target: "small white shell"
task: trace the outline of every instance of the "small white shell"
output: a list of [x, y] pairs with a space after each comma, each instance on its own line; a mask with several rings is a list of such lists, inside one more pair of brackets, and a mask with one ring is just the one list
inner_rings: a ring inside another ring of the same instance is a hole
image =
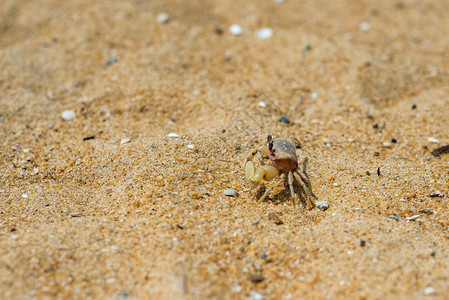
[[317, 207], [318, 208], [323, 211], [327, 210], [329, 207], [329, 203], [326, 201], [318, 201], [315, 203]]
[[223, 191], [224, 195], [232, 197], [238, 197], [239, 195], [237, 191], [233, 189], [227, 189]]
[[243, 33], [243, 29], [240, 25], [236, 24], [232, 24], [229, 29], [230, 33], [234, 35], [242, 35]]
[[73, 120], [75, 118], [76, 114], [74, 111], [70, 110], [65, 110], [62, 114], [61, 116], [64, 120], [69, 121]]

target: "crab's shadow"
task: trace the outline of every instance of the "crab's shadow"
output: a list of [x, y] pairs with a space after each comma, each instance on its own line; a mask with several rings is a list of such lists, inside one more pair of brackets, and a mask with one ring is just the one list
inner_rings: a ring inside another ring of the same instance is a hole
[[[291, 201], [291, 197], [290, 190], [288, 182], [288, 178], [286, 175], [283, 182], [283, 189], [273, 195], [271, 192], [264, 202], [272, 202], [277, 205], [286, 202]], [[298, 197], [300, 204], [305, 208], [307, 207], [306, 196], [304, 190], [296, 180], [294, 180], [293, 185], [295, 193]], [[256, 195], [256, 199], [260, 199], [263, 195], [267, 189], [272, 183], [271, 182], [266, 185], [261, 185], [257, 191]], [[271, 191], [273, 192], [279, 189], [278, 187]]]

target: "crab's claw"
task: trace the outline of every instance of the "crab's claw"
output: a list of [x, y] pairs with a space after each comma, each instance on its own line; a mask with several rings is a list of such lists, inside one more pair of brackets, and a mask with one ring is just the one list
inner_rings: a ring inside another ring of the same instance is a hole
[[245, 175], [252, 187], [255, 187], [259, 185], [262, 181], [263, 180], [269, 181], [271, 180], [279, 174], [279, 171], [274, 167], [270, 165], [264, 165], [257, 168], [255, 166], [253, 162], [252, 161], [248, 161], [245, 165]]
[[245, 165], [245, 175], [248, 181], [252, 187], [254, 187], [258, 185], [258, 183], [254, 183], [253, 180], [252, 180], [256, 171], [256, 168], [253, 162], [251, 161], [247, 161]]

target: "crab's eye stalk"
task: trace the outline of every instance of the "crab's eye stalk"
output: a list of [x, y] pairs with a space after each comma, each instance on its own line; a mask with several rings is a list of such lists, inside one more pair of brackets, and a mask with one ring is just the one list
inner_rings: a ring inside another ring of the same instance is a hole
[[268, 142], [268, 146], [270, 151], [272, 150], [273, 146], [272, 136], [270, 135], [268, 135], [267, 142]]

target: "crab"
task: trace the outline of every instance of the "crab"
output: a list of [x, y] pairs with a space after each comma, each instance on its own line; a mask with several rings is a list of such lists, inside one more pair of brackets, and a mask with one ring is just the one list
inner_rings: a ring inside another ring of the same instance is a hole
[[[267, 145], [262, 146], [254, 149], [248, 154], [244, 164], [245, 174], [248, 181], [252, 187], [257, 187], [264, 181], [271, 181], [276, 178], [278, 178], [272, 186], [268, 188], [262, 196], [257, 200], [260, 202], [265, 201], [270, 191], [284, 180], [284, 176], [287, 176], [292, 200], [294, 207], [296, 207], [296, 195], [294, 191], [293, 183], [294, 179], [298, 182], [301, 188], [303, 197], [306, 201], [307, 207], [310, 211], [315, 206], [311, 198], [317, 198], [312, 191], [310, 180], [306, 172], [307, 158], [304, 159], [302, 169], [299, 168], [298, 159], [295, 148], [295, 143], [301, 145], [298, 139], [294, 136], [290, 136], [291, 142], [282, 138], [274, 140], [269, 134], [267, 140]], [[257, 154], [260, 166], [256, 166], [253, 160]], [[269, 158], [271, 164], [266, 164], [263, 158]]]

